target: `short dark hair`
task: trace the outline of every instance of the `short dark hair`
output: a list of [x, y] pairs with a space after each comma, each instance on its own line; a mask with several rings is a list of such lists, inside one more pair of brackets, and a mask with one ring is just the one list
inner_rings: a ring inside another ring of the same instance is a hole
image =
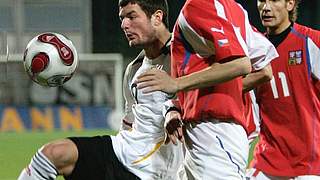
[[138, 4], [145, 13], [146, 13], [147, 17], [151, 18], [152, 15], [158, 10], [164, 11], [163, 12], [163, 18], [162, 22], [165, 24], [166, 28], [169, 28], [168, 11], [168, 5], [167, 0], [119, 0], [119, 7], [123, 7], [129, 4], [129, 3], [134, 4]]
[[[289, 12], [289, 19], [291, 22], [295, 22], [297, 20], [298, 14], [298, 8], [300, 1], [301, 0], [295, 0], [295, 4], [293, 9], [290, 11]], [[287, 2], [288, 0], [285, 1]]]

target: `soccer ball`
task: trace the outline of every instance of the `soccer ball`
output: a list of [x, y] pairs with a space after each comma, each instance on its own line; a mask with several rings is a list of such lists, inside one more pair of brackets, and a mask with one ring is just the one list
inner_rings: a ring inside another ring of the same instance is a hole
[[60, 34], [56, 33], [49, 32], [38, 35], [31, 40], [28, 44], [25, 50], [24, 55], [23, 62], [25, 70], [33, 81], [43, 86], [52, 87], [59, 86], [63, 84], [71, 78], [75, 71], [78, 65], [78, 58], [76, 50], [72, 42], [64, 36]]

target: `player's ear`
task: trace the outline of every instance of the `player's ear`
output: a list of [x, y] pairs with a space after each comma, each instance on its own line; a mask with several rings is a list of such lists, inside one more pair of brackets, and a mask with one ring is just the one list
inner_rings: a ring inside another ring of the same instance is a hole
[[296, 3], [296, 0], [287, 0], [286, 3], [286, 8], [288, 11], [289, 12], [293, 10]]
[[154, 21], [153, 21], [155, 26], [157, 26], [161, 25], [163, 17], [163, 11], [159, 10], [157, 10], [152, 16], [152, 17]]

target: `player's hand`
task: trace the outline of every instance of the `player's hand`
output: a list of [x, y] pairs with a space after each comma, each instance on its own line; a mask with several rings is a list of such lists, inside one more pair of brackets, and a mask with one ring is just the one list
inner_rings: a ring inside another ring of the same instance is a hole
[[166, 114], [164, 128], [165, 126], [166, 134], [166, 139], [165, 143], [167, 144], [171, 141], [173, 144], [177, 145], [179, 139], [182, 143], [184, 142], [183, 129], [183, 125], [180, 112], [176, 111], [171, 111]]
[[169, 94], [173, 94], [177, 92], [178, 90], [178, 84], [177, 80], [168, 75], [165, 71], [157, 69], [158, 68], [153, 68], [137, 77], [137, 81], [134, 83], [137, 83], [137, 88], [140, 89], [144, 89], [142, 90], [144, 93], [148, 93], [156, 91], [162, 91]]

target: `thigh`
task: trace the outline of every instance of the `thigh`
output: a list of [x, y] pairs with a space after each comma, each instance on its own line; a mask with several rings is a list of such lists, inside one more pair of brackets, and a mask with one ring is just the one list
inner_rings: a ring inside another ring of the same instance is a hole
[[76, 163], [75, 167], [71, 175], [64, 179], [81, 180], [89, 179], [106, 180], [135, 179], [139, 179], [126, 169], [118, 160], [113, 150], [112, 143], [110, 136], [97, 136], [93, 137], [70, 137], [69, 139], [73, 141], [76, 145], [78, 150], [78, 159]]

